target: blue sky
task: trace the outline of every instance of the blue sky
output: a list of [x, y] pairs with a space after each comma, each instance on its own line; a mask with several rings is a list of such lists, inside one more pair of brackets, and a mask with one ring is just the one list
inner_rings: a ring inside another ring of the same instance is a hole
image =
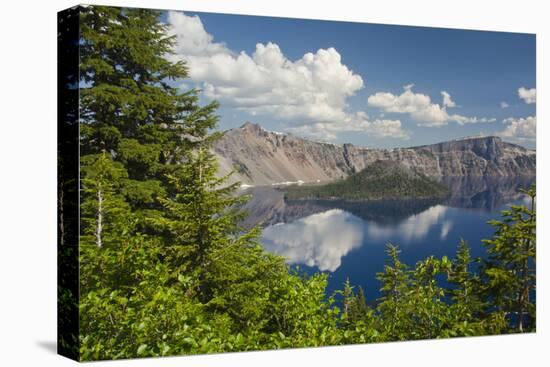
[[163, 17], [177, 36], [176, 54], [172, 58], [187, 61], [191, 70], [191, 80], [182, 81], [182, 88], [197, 86], [204, 90], [202, 101], [214, 99], [220, 101], [220, 128], [227, 129], [242, 125], [246, 121], [257, 122], [269, 130], [287, 132], [318, 140], [386, 148], [426, 144], [473, 135], [501, 135], [503, 139], [531, 148], [535, 147], [536, 99], [536, 42], [535, 35], [341, 22], [183, 12], [168, 12]]

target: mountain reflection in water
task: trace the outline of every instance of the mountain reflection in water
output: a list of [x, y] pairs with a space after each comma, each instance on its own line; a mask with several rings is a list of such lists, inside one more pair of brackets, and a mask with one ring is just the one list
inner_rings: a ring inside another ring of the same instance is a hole
[[360, 202], [309, 200], [286, 201], [282, 191], [269, 187], [258, 187], [248, 191], [253, 198], [245, 207], [250, 216], [243, 223], [246, 228], [260, 224], [263, 228], [261, 241], [266, 250], [284, 256], [290, 264], [297, 264], [307, 272], [326, 271], [330, 273], [329, 290], [339, 289], [346, 278], [377, 296], [379, 286], [376, 280], [376, 273], [382, 271], [386, 260], [385, 245], [391, 241], [402, 249], [401, 260], [412, 266], [419, 260], [428, 256], [454, 256], [458, 242], [463, 238], [469, 242], [473, 256], [483, 256], [484, 252], [481, 240], [492, 236], [493, 228], [487, 224], [488, 220], [500, 217], [500, 211], [513, 203], [521, 204], [523, 199], [517, 189], [528, 186], [535, 181], [533, 177], [491, 179], [483, 178], [447, 178], [441, 179], [453, 192], [445, 201], [415, 200], [403, 200]]

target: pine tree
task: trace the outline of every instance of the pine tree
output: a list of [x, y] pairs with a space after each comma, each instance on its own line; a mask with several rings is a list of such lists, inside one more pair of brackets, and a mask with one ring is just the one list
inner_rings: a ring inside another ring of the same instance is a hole
[[233, 195], [238, 183], [224, 186], [227, 177], [218, 178], [216, 174], [218, 166], [214, 156], [205, 146], [187, 153], [182, 169], [178, 176], [168, 176], [177, 193], [173, 198], [162, 198], [161, 202], [167, 211], [162, 218], [150, 218], [151, 224], [164, 234], [166, 245], [165, 258], [174, 268], [190, 274], [199, 281], [197, 291], [204, 303], [213, 297], [213, 279], [215, 261], [223, 261], [228, 252], [241, 250], [248, 245], [257, 247], [255, 240], [258, 234], [256, 229], [240, 235], [238, 224], [244, 215], [238, 210], [239, 204], [243, 203], [246, 197]]
[[167, 177], [178, 174], [181, 162], [187, 151], [216, 138], [217, 134], [207, 135], [208, 131], [216, 126], [217, 118], [214, 114], [217, 103], [212, 103], [202, 107], [198, 103], [198, 91], [193, 89], [183, 93], [173, 82], [188, 75], [187, 69], [182, 62], [171, 62], [166, 58], [172, 51], [175, 39], [167, 34], [167, 25], [158, 21], [160, 12], [146, 9], [132, 9], [96, 6], [88, 6], [81, 11], [81, 60], [80, 64], [81, 106], [80, 112], [81, 126], [81, 153], [83, 157], [105, 151], [116, 161], [122, 163], [128, 175], [123, 191], [127, 201], [136, 213], [140, 213], [143, 217], [157, 215], [162, 209], [157, 199], [174, 194], [174, 189]]
[[448, 324], [447, 305], [445, 301], [447, 291], [439, 283], [438, 276], [448, 273], [451, 267], [451, 262], [445, 255], [440, 259], [431, 256], [418, 262], [412, 276], [412, 289], [410, 301], [412, 306], [411, 316], [414, 321], [415, 326], [411, 333], [411, 337], [416, 339], [433, 338], [442, 335]]
[[81, 245], [86, 246], [90, 244], [100, 247], [116, 242], [122, 232], [130, 230], [131, 215], [129, 206], [121, 192], [128, 174], [121, 163], [113, 161], [109, 154], [104, 153], [89, 155], [82, 158], [82, 179], [81, 184], [82, 188], [81, 223]]
[[388, 262], [385, 266], [383, 273], [377, 273], [377, 279], [382, 283], [381, 290], [382, 295], [379, 299], [377, 310], [380, 316], [386, 336], [389, 340], [406, 340], [410, 335], [410, 331], [414, 326], [410, 317], [410, 309], [408, 301], [411, 289], [411, 284], [410, 271], [406, 265], [400, 261], [399, 256], [400, 251], [397, 246], [388, 243], [386, 251], [389, 258]]
[[470, 269], [474, 266], [474, 261], [471, 256], [469, 244], [461, 238], [456, 255], [452, 262], [452, 267], [448, 274], [448, 281], [452, 286], [448, 293], [451, 295], [451, 301], [449, 307], [449, 324], [448, 336], [461, 336], [491, 334], [500, 333], [505, 326], [501, 319], [501, 315], [495, 314], [484, 317], [482, 311], [485, 306], [480, 293], [480, 279], [478, 274]]
[[487, 312], [491, 312], [496, 310], [505, 312], [517, 332], [531, 331], [535, 330], [536, 314], [535, 303], [531, 298], [536, 286], [536, 218], [535, 205], [536, 189], [534, 184], [529, 190], [521, 190], [529, 200], [529, 207], [522, 205], [512, 205], [510, 209], [503, 211], [503, 221], [494, 220], [489, 223], [497, 229], [492, 239], [484, 240], [488, 255], [482, 274], [484, 285], [484, 294], [489, 304]]
[[[217, 124], [216, 103], [199, 106], [197, 89], [183, 92], [173, 84], [175, 80], [187, 77], [185, 64], [169, 62], [167, 58], [175, 39], [166, 35], [167, 26], [159, 21], [159, 11], [90, 6], [81, 11], [80, 70], [81, 223], [80, 282], [81, 287], [80, 316], [82, 358], [88, 359], [184, 353], [190, 350], [219, 351], [229, 348], [222, 343], [212, 344], [209, 340], [231, 340], [227, 333], [227, 322], [217, 317], [206, 318], [201, 305], [192, 298], [185, 298], [193, 292], [193, 279], [170, 266], [165, 250], [169, 234], [156, 231], [154, 220], [170, 214], [163, 205], [181, 189], [173, 179], [194, 168], [192, 152], [207, 146], [220, 135], [208, 133]], [[175, 337], [188, 334], [189, 325], [195, 325], [192, 335], [209, 341], [202, 347]], [[210, 320], [218, 326], [209, 326]]]
[[361, 321], [367, 321], [372, 315], [372, 311], [367, 304], [365, 294], [363, 288], [359, 286], [357, 292], [355, 292], [355, 287], [351, 285], [349, 279], [347, 279], [342, 290], [337, 292], [337, 294], [341, 295], [343, 308], [342, 313], [342, 320], [341, 325], [345, 328], [353, 328]]
[[473, 276], [469, 269], [471, 265], [472, 260], [468, 243], [462, 238], [459, 243], [455, 259], [453, 260], [452, 267], [449, 277], [449, 281], [456, 284], [456, 288], [451, 291], [452, 297], [455, 302], [467, 306], [475, 295], [472, 290]]

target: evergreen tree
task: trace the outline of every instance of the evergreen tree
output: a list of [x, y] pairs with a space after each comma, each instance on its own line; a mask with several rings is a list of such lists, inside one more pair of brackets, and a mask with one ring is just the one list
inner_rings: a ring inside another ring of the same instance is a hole
[[386, 250], [389, 260], [384, 269], [384, 273], [378, 273], [377, 278], [381, 283], [381, 289], [382, 297], [380, 297], [377, 309], [384, 330], [385, 338], [392, 340], [404, 340], [410, 337], [410, 331], [414, 326], [410, 317], [411, 308], [409, 302], [409, 294], [412, 290], [411, 285], [410, 271], [407, 266], [400, 261], [399, 256], [400, 251], [396, 245], [388, 244]]
[[410, 316], [414, 327], [410, 333], [411, 338], [416, 339], [434, 338], [442, 335], [448, 326], [448, 307], [445, 301], [446, 291], [439, 283], [438, 276], [445, 275], [449, 271], [451, 264], [450, 260], [444, 255], [440, 260], [431, 256], [418, 262], [412, 275], [412, 292], [410, 292], [410, 299], [411, 309]]
[[336, 292], [343, 297], [342, 302], [343, 307], [342, 314], [342, 327], [354, 327], [358, 322], [367, 320], [371, 315], [372, 311], [367, 304], [365, 295], [362, 287], [358, 287], [357, 293], [354, 291], [355, 287], [351, 285], [349, 279], [347, 279], [342, 290]]
[[473, 335], [496, 334], [500, 333], [505, 329], [506, 325], [502, 313], [495, 312], [488, 315], [483, 315], [483, 310], [486, 305], [480, 292], [480, 279], [477, 272], [473, 272], [471, 268], [474, 262], [471, 257], [470, 248], [465, 240], [461, 239], [451, 269], [448, 274], [448, 281], [452, 286], [449, 292], [451, 299], [449, 306], [449, 328], [446, 332], [448, 336], [468, 336]]
[[217, 118], [213, 113], [218, 104], [214, 103], [201, 107], [198, 103], [198, 91], [193, 89], [183, 93], [173, 83], [176, 79], [187, 78], [187, 69], [182, 62], [171, 62], [165, 57], [172, 52], [174, 38], [166, 35], [167, 25], [158, 21], [160, 12], [146, 9], [132, 9], [96, 6], [89, 6], [81, 10], [81, 57], [80, 64], [81, 92], [80, 107], [81, 131], [81, 153], [83, 157], [104, 151], [111, 154], [113, 160], [122, 163], [128, 175], [123, 191], [127, 201], [135, 212], [143, 217], [157, 215], [161, 209], [157, 199], [173, 194], [174, 190], [167, 178], [168, 175], [177, 175], [182, 161], [187, 151], [216, 138], [217, 134], [208, 135], [208, 131], [216, 126]]
[[467, 317], [471, 312], [471, 311], [479, 307], [473, 306], [479, 302], [473, 289], [473, 287], [475, 280], [471, 271], [470, 268], [472, 260], [468, 243], [463, 239], [461, 239], [458, 246], [456, 256], [452, 263], [452, 268], [449, 277], [449, 281], [455, 284], [456, 288], [450, 291], [452, 298], [456, 304], [461, 305], [460, 309], [460, 313], [465, 312], [463, 316]]
[[98, 154], [91, 154], [82, 158], [83, 165], [81, 173], [83, 177], [81, 181], [82, 188], [81, 193], [82, 201], [81, 208], [80, 263], [81, 273], [80, 284], [82, 293], [101, 287], [115, 287], [123, 284], [126, 277], [125, 269], [120, 267], [110, 267], [108, 260], [104, 265], [105, 257], [114, 256], [119, 251], [123, 242], [129, 239], [136, 225], [136, 220], [121, 192], [121, 188], [127, 178], [127, 174], [121, 163], [113, 161], [108, 153], [103, 152]]
[[[116, 358], [140, 355], [163, 355], [193, 350], [218, 351], [230, 349], [222, 343], [211, 343], [210, 340], [231, 339], [220, 334], [228, 330], [222, 316], [205, 317], [200, 302], [186, 298], [193, 290], [192, 278], [172, 267], [166, 256], [165, 245], [169, 242], [166, 233], [155, 232], [154, 220], [169, 214], [163, 205], [167, 199], [175, 197], [177, 189], [172, 178], [194, 168], [190, 152], [209, 145], [220, 134], [209, 134], [209, 130], [216, 126], [215, 102], [203, 107], [198, 105], [198, 90], [191, 90], [183, 93], [170, 82], [187, 76], [187, 70], [182, 63], [172, 63], [165, 58], [171, 51], [175, 39], [166, 35], [167, 26], [158, 21], [159, 11], [90, 6], [82, 9], [81, 18], [80, 108], [81, 154], [81, 251], [80, 255], [81, 311], [81, 352], [83, 358]], [[194, 342], [173, 339], [178, 335], [200, 337], [202, 332], [207, 341], [202, 348]], [[183, 333], [194, 323], [195, 329]], [[218, 327], [209, 326], [209, 319]], [[171, 337], [173, 343], [167, 348]]]
[[123, 231], [130, 231], [131, 214], [129, 206], [121, 192], [127, 178], [127, 173], [121, 163], [113, 161], [109, 154], [103, 153], [88, 155], [82, 158], [82, 185], [81, 226], [81, 245], [86, 246], [92, 244], [98, 247], [116, 242]]
[[484, 240], [488, 255], [482, 274], [484, 285], [484, 294], [488, 301], [487, 312], [501, 311], [506, 313], [510, 322], [514, 324], [517, 332], [531, 331], [535, 330], [536, 314], [535, 303], [532, 298], [536, 285], [536, 218], [535, 205], [536, 189], [534, 185], [529, 190], [521, 190], [529, 200], [529, 207], [522, 205], [512, 205], [510, 209], [502, 212], [503, 220], [494, 220], [489, 223], [497, 229], [492, 239]]

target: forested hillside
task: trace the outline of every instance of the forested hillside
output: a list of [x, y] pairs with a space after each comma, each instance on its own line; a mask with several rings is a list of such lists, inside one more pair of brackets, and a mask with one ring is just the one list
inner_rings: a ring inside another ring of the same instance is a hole
[[[455, 257], [429, 258], [409, 266], [400, 262], [398, 247], [388, 245], [388, 266], [378, 276], [383, 297], [375, 301], [349, 283], [335, 294], [326, 294], [327, 274], [305, 276], [289, 268], [283, 258], [264, 252], [259, 242], [260, 228], [245, 231], [239, 225], [244, 214], [238, 208], [247, 198], [234, 195], [237, 184], [226, 185], [227, 177], [220, 178], [212, 147], [221, 135], [217, 130], [217, 103], [199, 104], [199, 90], [175, 87], [189, 72], [185, 64], [167, 61], [174, 44], [157, 11], [91, 6], [82, 8], [80, 55], [81, 91], [80, 110], [81, 150], [80, 325], [79, 345], [73, 345], [82, 360], [110, 359], [360, 343], [535, 331], [535, 306], [532, 295], [535, 290], [535, 236], [534, 187], [525, 193], [533, 199], [530, 207], [515, 206], [503, 214], [504, 219], [490, 223], [496, 228], [494, 237], [486, 241], [487, 261], [472, 260], [466, 243], [460, 243]], [[441, 286], [442, 277], [453, 287]]]
[[442, 198], [449, 194], [449, 190], [442, 184], [410, 169], [398, 162], [390, 161], [375, 161], [360, 172], [352, 175], [343, 180], [320, 185], [312, 185], [290, 186], [286, 191], [285, 196], [290, 199], [336, 199], [359, 200], [404, 199], [425, 199]]

